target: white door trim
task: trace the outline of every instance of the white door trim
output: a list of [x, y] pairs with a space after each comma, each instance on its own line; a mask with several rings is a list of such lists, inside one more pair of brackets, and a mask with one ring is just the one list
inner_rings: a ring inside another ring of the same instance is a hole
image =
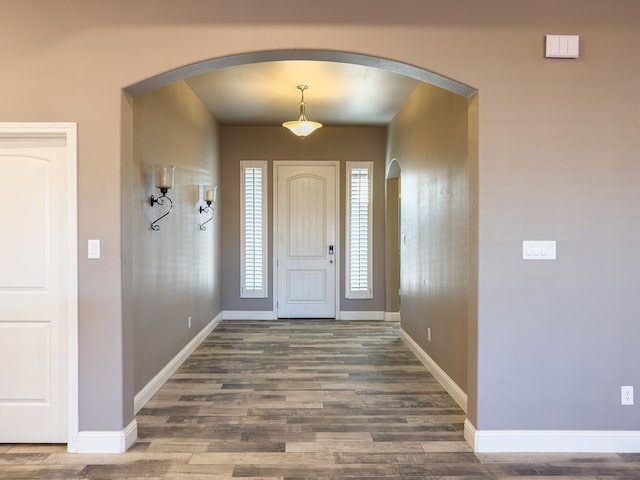
[[78, 287], [77, 274], [78, 270], [77, 259], [78, 255], [77, 234], [77, 124], [73, 122], [52, 122], [48, 123], [34, 122], [0, 122], [0, 137], [11, 137], [32, 138], [53, 137], [66, 138], [66, 157], [67, 201], [67, 262], [66, 266], [68, 283], [67, 288], [68, 292], [67, 324], [67, 447], [69, 452], [77, 452], [77, 446], [79, 429], [78, 412]]
[[340, 313], [340, 279], [341, 265], [340, 261], [341, 251], [340, 237], [341, 215], [340, 194], [341, 190], [340, 175], [340, 161], [312, 161], [280, 160], [273, 162], [273, 198], [274, 198], [272, 214], [273, 219], [272, 238], [272, 264], [273, 306], [273, 317], [277, 319], [278, 311], [277, 305], [278, 297], [277, 256], [278, 220], [277, 216], [278, 196], [278, 166], [334, 166], [336, 175], [335, 182], [336, 228], [335, 253], [335, 317], [338, 321]]

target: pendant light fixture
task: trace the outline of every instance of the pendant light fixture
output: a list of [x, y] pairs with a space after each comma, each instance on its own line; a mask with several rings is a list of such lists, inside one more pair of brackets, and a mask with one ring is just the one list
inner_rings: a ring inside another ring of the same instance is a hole
[[321, 123], [306, 120], [305, 110], [304, 91], [309, 87], [306, 85], [298, 85], [297, 87], [301, 92], [301, 100], [299, 104], [300, 108], [300, 115], [298, 121], [289, 121], [281, 124], [302, 139], [316, 130], [322, 127]]

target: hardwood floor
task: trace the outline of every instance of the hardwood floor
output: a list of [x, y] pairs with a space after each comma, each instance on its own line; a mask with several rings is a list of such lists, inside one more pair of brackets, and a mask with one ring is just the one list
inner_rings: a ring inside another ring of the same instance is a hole
[[382, 322], [300, 321], [222, 322], [137, 416], [139, 440], [127, 453], [118, 455], [68, 455], [64, 446], [32, 445], [0, 445], [0, 479], [160, 479], [215, 480], [239, 478], [258, 480], [351, 479], [543, 479], [588, 480], [640, 479], [640, 454], [474, 454], [463, 440], [463, 412], [399, 339], [397, 325]]

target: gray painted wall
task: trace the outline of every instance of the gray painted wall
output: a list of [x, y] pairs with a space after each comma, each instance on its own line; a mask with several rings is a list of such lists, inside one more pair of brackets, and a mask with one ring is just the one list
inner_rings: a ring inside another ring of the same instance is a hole
[[[401, 326], [447, 373], [465, 391], [467, 387], [467, 322], [468, 288], [469, 180], [467, 162], [467, 99], [435, 87], [423, 84], [415, 91], [389, 127], [389, 160], [394, 159], [400, 164], [402, 189], [400, 229], [401, 237]], [[431, 341], [427, 341], [427, 328], [431, 328]]]
[[[475, 358], [477, 371], [469, 381], [470, 410], [478, 409], [473, 421], [480, 429], [611, 429], [640, 430], [640, 405], [620, 407], [620, 385], [640, 385], [640, 306], [636, 295], [640, 279], [638, 186], [640, 182], [640, 101], [637, 94], [640, 4], [637, 0], [457, 0], [398, 0], [371, 5], [369, 0], [329, 0], [294, 10], [285, 1], [246, 0], [240, 9], [237, 1], [187, 2], [176, 10], [174, 0], [146, 0], [109, 2], [4, 0], [0, 24], [4, 68], [0, 79], [0, 121], [74, 121], [79, 123], [78, 219], [79, 263], [79, 375], [80, 429], [120, 431], [133, 417], [131, 379], [133, 355], [123, 314], [122, 235], [122, 184], [123, 130], [133, 114], [121, 97], [122, 88], [179, 67], [209, 59], [267, 50], [333, 50], [385, 58], [437, 72], [479, 89], [478, 116], [478, 201], [478, 314], [470, 333], [470, 366]], [[582, 39], [580, 60], [550, 60], [542, 57], [545, 33], [579, 33]], [[559, 241], [557, 262], [524, 263], [520, 254], [524, 239], [554, 239]], [[88, 261], [83, 248], [89, 238], [102, 239], [102, 259]]]
[[[373, 222], [373, 298], [365, 300], [344, 299], [344, 248], [340, 248], [341, 264], [340, 280], [341, 284], [340, 309], [346, 311], [384, 311], [385, 306], [384, 257], [384, 216], [385, 206], [384, 195], [386, 128], [378, 127], [324, 127], [302, 141], [282, 127], [260, 127], [222, 126], [221, 131], [221, 198], [225, 208], [221, 220], [224, 234], [222, 238], [224, 281], [222, 287], [222, 298], [223, 310], [246, 311], [273, 311], [273, 284], [272, 278], [273, 240], [273, 160], [329, 160], [341, 162], [340, 185], [341, 244], [344, 245], [345, 165], [347, 161], [374, 161]], [[240, 299], [240, 196], [239, 191], [240, 160], [268, 160], [269, 166], [268, 192], [269, 238], [268, 250], [269, 286], [269, 299]]]
[[[134, 377], [134, 391], [138, 392], [204, 327], [220, 312], [220, 232], [218, 219], [209, 223], [206, 231], [201, 231], [198, 224], [208, 217], [199, 213], [199, 185], [219, 183], [217, 124], [210, 114], [184, 82], [180, 81], [151, 93], [137, 97], [133, 103], [133, 157], [131, 165], [127, 166], [128, 178], [123, 179], [127, 192], [123, 206], [123, 299], [125, 322], [132, 324]], [[173, 213], [159, 221], [159, 231], [151, 231], [149, 224], [167, 210], [157, 205], [151, 208], [148, 203], [150, 195], [161, 195], [153, 181], [152, 168], [154, 164], [172, 164], [176, 166], [174, 188], [167, 193], [174, 203]], [[191, 329], [187, 324], [191, 315]]]
[[386, 245], [385, 254], [386, 276], [385, 274], [386, 296], [386, 312], [399, 312], [400, 308], [400, 263], [399, 224], [400, 220], [399, 216], [400, 212], [400, 177], [386, 179], [386, 208], [385, 231], [385, 239]]

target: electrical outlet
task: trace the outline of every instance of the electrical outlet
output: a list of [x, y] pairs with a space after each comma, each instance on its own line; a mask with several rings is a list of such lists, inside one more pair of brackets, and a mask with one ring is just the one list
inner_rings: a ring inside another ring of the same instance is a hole
[[633, 386], [621, 386], [621, 405], [633, 405], [634, 403], [634, 399]]
[[190, 330], [191, 326], [191, 316], [188, 316], [188, 327]]
[[427, 328], [427, 338], [430, 343], [431, 340], [431, 329], [429, 328]]

